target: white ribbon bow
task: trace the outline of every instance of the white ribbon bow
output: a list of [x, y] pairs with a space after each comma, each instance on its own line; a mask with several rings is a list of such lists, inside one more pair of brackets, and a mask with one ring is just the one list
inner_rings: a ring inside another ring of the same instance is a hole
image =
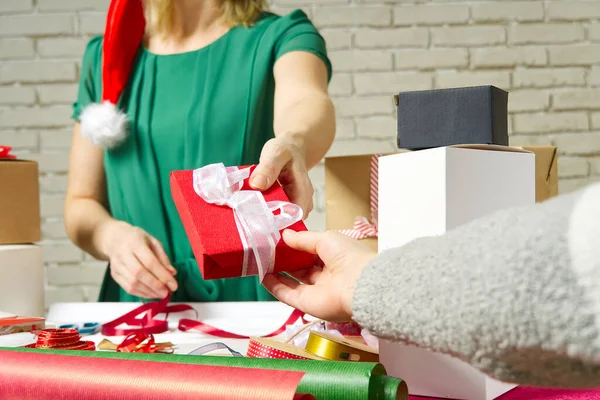
[[289, 202], [279, 201], [266, 202], [262, 193], [254, 190], [241, 190], [244, 180], [250, 176], [250, 168], [225, 167], [222, 163], [205, 166], [193, 171], [193, 184], [195, 192], [205, 201], [209, 203], [232, 208], [234, 213], [234, 217], [243, 248], [243, 255], [242, 276], [259, 275], [261, 282], [266, 274], [273, 272], [276, 246], [281, 237], [280, 231], [301, 220], [303, 215], [302, 209], [298, 206]]

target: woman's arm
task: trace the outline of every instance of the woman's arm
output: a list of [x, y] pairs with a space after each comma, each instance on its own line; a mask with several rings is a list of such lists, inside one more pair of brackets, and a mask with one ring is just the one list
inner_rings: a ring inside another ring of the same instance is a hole
[[260, 161], [250, 180], [252, 187], [263, 190], [269, 187], [278, 179], [285, 189], [291, 201], [303, 208], [305, 218], [313, 207], [313, 187], [308, 176], [308, 170], [315, 166], [325, 155], [333, 141], [335, 133], [335, 117], [333, 105], [327, 93], [328, 73], [324, 62], [318, 57], [310, 53], [301, 51], [292, 51], [280, 57], [275, 64], [274, 70], [275, 82], [274, 128], [275, 138], [266, 143], [261, 153]]
[[284, 55], [275, 63], [274, 72], [276, 85], [275, 94], [275, 113], [274, 130], [276, 137], [282, 137], [294, 143], [303, 150], [307, 168], [311, 169], [325, 156], [333, 141], [335, 134], [335, 116], [333, 104], [328, 94], [328, 83], [326, 66], [320, 58], [308, 52], [295, 51]]
[[98, 259], [110, 261], [111, 274], [115, 281], [129, 293], [146, 298], [162, 298], [168, 294], [167, 285], [170, 290], [177, 290], [177, 285], [173, 275], [175, 271], [159, 242], [142, 230], [112, 218], [107, 209], [106, 183], [103, 162], [104, 150], [94, 145], [83, 137], [80, 132], [80, 124], [75, 123], [69, 166], [69, 179], [64, 210], [64, 220], [68, 236], [76, 245]]
[[600, 385], [600, 183], [581, 191], [532, 206], [502, 211], [460, 227], [444, 236], [420, 239], [402, 247], [384, 252], [370, 262], [357, 282], [353, 303], [354, 318], [376, 335], [455, 355], [498, 379], [522, 384], [567, 387], [592, 387]]
[[107, 235], [102, 234], [116, 222], [107, 211], [106, 183], [103, 162], [103, 149], [95, 146], [83, 138], [80, 132], [80, 123], [75, 123], [69, 165], [69, 178], [64, 209], [64, 220], [67, 233], [70, 239], [80, 248], [100, 260], [109, 260], [106, 249], [107, 245], [103, 240]]

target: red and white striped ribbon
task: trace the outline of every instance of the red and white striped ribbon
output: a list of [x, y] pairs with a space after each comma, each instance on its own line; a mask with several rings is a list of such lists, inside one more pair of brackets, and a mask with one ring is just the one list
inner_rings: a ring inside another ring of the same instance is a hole
[[339, 232], [344, 235], [357, 240], [375, 237], [377, 237], [378, 233], [378, 160], [381, 154], [374, 154], [371, 159], [370, 172], [370, 199], [371, 221], [370, 223], [365, 216], [357, 216], [355, 219], [353, 228], [341, 230]]

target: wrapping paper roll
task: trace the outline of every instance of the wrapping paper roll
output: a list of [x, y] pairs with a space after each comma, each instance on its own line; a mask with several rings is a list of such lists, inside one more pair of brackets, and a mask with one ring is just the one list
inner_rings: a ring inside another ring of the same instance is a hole
[[[381, 364], [364, 362], [345, 362], [302, 360], [268, 359], [179, 355], [148, 354], [140, 353], [120, 353], [69, 351], [69, 355], [85, 357], [152, 361], [182, 364], [240, 367], [263, 369], [298, 371], [305, 372], [296, 391], [300, 393], [308, 393], [320, 400], [408, 400], [408, 390], [405, 382], [397, 378], [387, 376], [385, 369]], [[47, 354], [61, 354], [61, 351], [49, 350], [7, 349], [19, 352], [43, 352]]]
[[61, 399], [66, 400], [132, 400], [136, 399], [155, 400], [282, 400], [315, 399], [310, 395], [303, 395], [296, 393], [300, 381], [304, 373], [296, 371], [257, 369], [227, 366], [191, 365], [127, 359], [91, 358], [70, 355], [66, 351], [61, 354], [27, 353], [11, 351], [0, 351], [0, 398], [27, 398], [39, 400]]

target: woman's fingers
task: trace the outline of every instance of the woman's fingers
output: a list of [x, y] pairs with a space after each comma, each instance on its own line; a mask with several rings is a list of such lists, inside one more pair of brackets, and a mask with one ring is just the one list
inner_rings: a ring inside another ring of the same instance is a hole
[[289, 278], [278, 274], [267, 274], [263, 280], [263, 284], [265, 287], [271, 294], [282, 302], [300, 310], [300, 291], [298, 290], [301, 285]]
[[168, 288], [154, 276], [142, 263], [136, 256], [134, 253], [130, 253], [123, 258], [130, 278], [132, 281], [132, 285], [142, 284], [149, 288], [156, 298], [165, 298], [168, 294]]
[[297, 250], [308, 252], [312, 254], [316, 254], [317, 253], [316, 249], [317, 245], [322, 238], [324, 233], [316, 232], [310, 232], [306, 231], [300, 232], [296, 232], [292, 230], [285, 230], [282, 235], [284, 242], [290, 247]]
[[165, 267], [174, 275], [177, 273], [176, 269], [172, 266], [171, 262], [164, 249], [161, 243], [157, 239], [153, 237], [149, 237], [149, 242], [151, 249]]
[[292, 157], [290, 150], [285, 145], [285, 144], [275, 138], [268, 141], [264, 146], [262, 150], [259, 162], [252, 175], [250, 178], [250, 184], [254, 189], [261, 190], [267, 190], [278, 179], [279, 175], [286, 164], [291, 161]]
[[321, 268], [315, 267], [306, 269], [289, 272], [285, 272], [293, 278], [304, 284], [311, 285], [315, 284], [318, 280], [323, 272]]
[[132, 295], [147, 299], [158, 298], [155, 293], [140, 282], [137, 282], [128, 272], [125, 266], [120, 267], [111, 265], [111, 275], [115, 281], [120, 286], [128, 293]]
[[154, 277], [159, 280], [162, 285], [166, 285], [171, 291], [177, 290], [177, 284], [169, 269], [161, 263], [149, 246], [149, 243], [143, 243], [134, 248], [133, 252], [135, 256], [141, 263], [144, 268], [150, 272], [151, 272]]

